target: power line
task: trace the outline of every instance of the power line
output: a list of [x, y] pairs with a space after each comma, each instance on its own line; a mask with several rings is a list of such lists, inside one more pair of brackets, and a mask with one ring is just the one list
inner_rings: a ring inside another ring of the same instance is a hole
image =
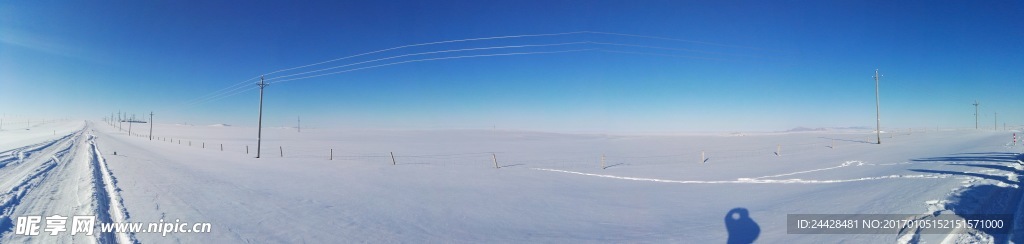
[[[413, 47], [452, 43], [491, 40], [536, 37], [588, 34], [640, 38], [692, 43], [704, 45], [757, 49], [749, 47], [665, 37], [608, 32], [590, 31], [575, 31], [555, 33], [498, 36], [450, 40], [420, 43], [387, 48], [299, 66], [278, 70], [263, 74], [267, 75], [314, 66], [367, 55]], [[706, 52], [688, 49], [661, 47], [643, 45], [585, 41], [579, 42], [556, 44], [524, 45], [514, 46], [455, 49], [420, 53], [416, 54], [405, 54], [374, 60], [381, 61], [396, 58], [437, 53], [505, 48], [520, 47], [536, 47], [548, 45], [558, 45], [581, 44], [586, 43], [600, 45], [608, 45], [659, 49], [702, 53], [720, 55], [731, 55], [722, 53]], [[185, 106], [191, 106], [210, 102], [235, 95], [250, 90], [245, 88], [244, 84], [256, 78], [263, 78], [263, 76], [257, 76], [189, 101]], [[473, 55], [468, 56], [448, 57], [433, 59], [425, 59], [399, 62], [344, 71], [303, 77], [301, 79], [316, 77], [330, 74], [343, 73], [363, 69], [387, 66], [404, 63], [449, 59], [468, 58]], [[318, 72], [361, 64], [369, 63], [375, 61], [364, 61], [358, 63], [336, 66], [314, 71], [310, 71], [287, 75], [274, 77], [265, 80], [270, 81], [286, 77]], [[633, 52], [615, 51], [607, 51], [605, 52], [639, 54], [717, 60], [713, 58]], [[293, 80], [297, 79], [279, 80], [271, 83]], [[507, 56], [505, 53], [490, 56]]]
[[655, 36], [644, 35], [630, 34], [610, 32], [592, 31], [584, 31], [584, 33], [606, 35], [622, 36], [640, 38], [652, 39], [672, 41], [692, 43], [697, 44], [717, 46], [727, 47], [742, 48], [748, 49], [763, 50], [760, 48], [734, 45], [717, 43], [690, 40], [674, 38]]
[[586, 44], [590, 42], [570, 42], [566, 43], [545, 44], [525, 45], [505, 46], [487, 47], [477, 48], [455, 49], [407, 54], [393, 56], [377, 59], [353, 63], [330, 67], [322, 69], [298, 73], [267, 78], [267, 81], [272, 81], [278, 79], [305, 74], [313, 73], [356, 65], [393, 59], [405, 57], [422, 55], [453, 52], [474, 51], [485, 50], [502, 49], [515, 48], [538, 47], [558, 46], [571, 45]]
[[[287, 77], [313, 73], [363, 64], [405, 57], [431, 54], [457, 52], [500, 49], [519, 48], [544, 47], [588, 44], [632, 47], [667, 50], [691, 52], [718, 55], [732, 55], [723, 53], [707, 52], [689, 49], [664, 47], [657, 46], [601, 42], [582, 41], [580, 42], [571, 42], [547, 44], [516, 45], [508, 46], [498, 46], [474, 48], [457, 49], [453, 49], [398, 55], [382, 58], [336, 66], [310, 71], [278, 76], [265, 79], [268, 81], [272, 81]], [[692, 56], [660, 54], [636, 52], [616, 51], [606, 51], [604, 52], [640, 54], [678, 57], [699, 59], [720, 60], [720, 59]]]
[[629, 44], [606, 42], [592, 42], [588, 41], [588, 43], [599, 45], [619, 46], [630, 47], [635, 47], [653, 49], [670, 50], [675, 51], [679, 51], [699, 53], [717, 55], [737, 56], [750, 57], [750, 56], [731, 54], [724, 53], [703, 51], [683, 48], [678, 48], [655, 46], [647, 45]]
[[[240, 86], [235, 88], [217, 95], [189, 105], [187, 106], [194, 106], [211, 102], [215, 101], [238, 94], [242, 92], [248, 91], [253, 89], [253, 87], [249, 86]], [[238, 89], [244, 89], [242, 90], [238, 91], [240, 90]]]
[[650, 39], [663, 40], [692, 43], [706, 45], [754, 49], [760, 49], [758, 48], [708, 42], [666, 37], [645, 35], [629, 34], [612, 32], [590, 31], [573, 31], [571, 32], [566, 32], [542, 34], [535, 34], [513, 35], [462, 39], [439, 41], [405, 45], [377, 50], [343, 57], [284, 69], [277, 70], [263, 75], [268, 75], [286, 71], [304, 68], [337, 61], [363, 56], [378, 53], [413, 47], [452, 43], [489, 40], [508, 39], [534, 37], [557, 36], [588, 34], [619, 36]]
[[[615, 45], [613, 43], [574, 42], [568, 43], [512, 46], [458, 49], [399, 55], [326, 68], [318, 70], [298, 73], [270, 78], [265, 79], [270, 84], [282, 82], [312, 78], [329, 75], [345, 73], [360, 70], [417, 62], [467, 58], [539, 54], [558, 53], [588, 51], [596, 51], [612, 53], [647, 55], [686, 58], [710, 60], [723, 60], [714, 58], [694, 56], [665, 54], [641, 52], [620, 51], [597, 49], [579, 49], [559, 51], [535, 52], [505, 53], [493, 54], [471, 55], [455, 56], [410, 60], [370, 66], [327, 73], [318, 74], [282, 80], [282, 78], [305, 74], [308, 74], [363, 64], [404, 57], [420, 55], [451, 52], [471, 50], [481, 50], [503, 48], [509, 48], [531, 46], [550, 46], [563, 45], [584, 44]], [[255, 89], [257, 87], [239, 86], [216, 95], [201, 100], [188, 105], [193, 106], [207, 103], [230, 97], [248, 91]], [[649, 46], [620, 44], [624, 46], [631, 46], [653, 48], [659, 48]]]
[[712, 58], [695, 56], [682, 55], [662, 54], [657, 53], [637, 52], [627, 51], [605, 50], [600, 50], [600, 49], [596, 51], [608, 53], [631, 54], [642, 55], [661, 56], [668, 57], [687, 58], [698, 59], [711, 60], [722, 61], [723, 59]]
[[256, 78], [261, 78], [258, 76], [251, 78], [233, 85], [208, 94], [203, 96], [192, 99], [186, 102], [186, 104], [190, 104], [207, 97], [211, 96], [211, 94], [216, 94], [220, 93], [225, 90], [235, 87], [243, 85], [250, 81], [254, 80]]
[[577, 49], [557, 51], [543, 51], [521, 52], [502, 53], [454, 56], [437, 57], [408, 60], [403, 60], [403, 62], [398, 62], [381, 65], [360, 68], [322, 74], [307, 76], [296, 78], [275, 81], [269, 84], [274, 84], [289, 81], [299, 80], [338, 74], [351, 72], [355, 71], [371, 69], [391, 66], [404, 64], [424, 62], [430, 62], [430, 60], [454, 59], [493, 56], [504, 56], [519, 55], [542, 54], [574, 52], [597, 50], [598, 49], [589, 48], [591, 49]]
[[[577, 50], [554, 51], [540, 52], [531, 52], [509, 53], [475, 55], [455, 56], [423, 59], [411, 60], [389, 63], [378, 65], [357, 68], [344, 70], [333, 72], [280, 80], [280, 77], [276, 77], [278, 80], [266, 84], [273, 84], [288, 81], [298, 80], [343, 73], [367, 69], [377, 68], [401, 64], [417, 62], [431, 61], [452, 59], [471, 58], [502, 56], [528, 55], [541, 54], [550, 54], [557, 53], [578, 52], [595, 50], [597, 49], [579, 49]], [[259, 87], [237, 87], [239, 88], [232, 89], [233, 93], [225, 93], [219, 96], [213, 97], [196, 103], [192, 106], [208, 103], [236, 95], [258, 88]]]
[[[230, 93], [230, 91], [220, 92], [219, 91], [230, 89], [232, 87], [236, 87], [232, 91], [237, 90], [237, 86], [243, 85], [243, 84], [256, 78], [262, 78], [266, 75], [318, 65], [367, 55], [395, 50], [412, 47], [451, 43], [474, 41], [502, 39], [531, 37], [554, 36], [569, 35], [585, 33], [586, 32], [578, 31], [574, 32], [567, 32], [547, 34], [539, 34], [517, 35], [474, 38], [430, 42], [406, 45], [372, 51], [329, 60], [290, 68], [282, 69], [267, 73], [263, 75], [251, 78], [215, 92], [209, 94], [217, 94], [212, 96], [208, 95], [192, 100], [185, 106], [204, 103], [194, 101], [197, 100], [201, 101], [208, 100], [217, 100], [212, 97], [216, 97], [220, 95]], [[212, 98], [201, 99], [203, 98], [208, 96]]]
[[574, 32], [568, 32], [545, 34], [535, 34], [519, 35], [501, 36], [474, 38], [461, 39], [442, 41], [430, 42], [406, 45], [383, 49], [349, 56], [334, 59], [285, 69], [275, 71], [264, 74], [267, 75], [285, 71], [308, 67], [337, 61], [371, 54], [407, 48], [412, 47], [451, 43], [487, 40], [505, 39], [516, 38], [534, 37], [551, 36], [560, 36], [587, 33], [586, 31], [576, 31]]

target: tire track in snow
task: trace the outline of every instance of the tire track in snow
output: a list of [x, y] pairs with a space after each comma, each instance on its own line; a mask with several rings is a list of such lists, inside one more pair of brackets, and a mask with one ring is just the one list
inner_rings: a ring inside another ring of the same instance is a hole
[[[23, 160], [32, 156], [31, 155], [50, 147], [57, 143], [66, 141], [79, 134], [78, 132], [74, 132], [57, 139], [52, 140], [21, 147], [0, 152], [0, 170], [9, 165], [14, 166], [25, 161]], [[0, 171], [0, 175], [4, 175], [2, 171]]]
[[667, 183], [692, 184], [815, 184], [838, 183], [843, 183], [863, 181], [893, 179], [941, 179], [951, 177], [951, 175], [928, 174], [910, 175], [891, 175], [872, 177], [866, 177], [850, 179], [828, 180], [814, 180], [790, 179], [774, 180], [770, 179], [742, 178], [735, 180], [706, 181], [698, 180], [671, 180], [650, 178], [632, 177], [587, 173], [554, 169], [538, 168], [531, 168], [537, 170], [573, 174], [606, 178], [637, 181], [645, 181]]
[[[846, 161], [840, 165], [832, 167], [817, 169], [796, 172], [781, 174], [751, 178], [748, 179], [752, 179], [775, 178], [777, 177], [793, 175], [813, 172], [820, 171], [836, 169], [846, 167], [853, 165], [854, 166], [861, 166], [866, 164], [860, 161]], [[744, 177], [740, 179], [745, 179]]]
[[[750, 178], [749, 179], [754, 179], [773, 178], [801, 174], [836, 169], [853, 166], [884, 166], [903, 165], [914, 164], [914, 162], [889, 163], [877, 164], [869, 163], [865, 163], [861, 161], [854, 160], [852, 161], [847, 161], [837, 166], [830, 167], [824, 168], [801, 171], [794, 172], [774, 175], [765, 176]], [[746, 179], [748, 178], [740, 178], [742, 179]]]
[[19, 149], [12, 150], [8, 152], [17, 152], [18, 163], [9, 167], [4, 167], [0, 174], [0, 190], [4, 191], [0, 196], [0, 238], [7, 234], [12, 232], [14, 225], [11, 216], [15, 209], [21, 204], [21, 200], [35, 187], [40, 184], [43, 180], [60, 162], [59, 158], [63, 158], [75, 145], [74, 141], [80, 136], [82, 131], [78, 131], [54, 141], [37, 144]]
[[[91, 160], [96, 194], [97, 208], [96, 213], [98, 218], [96, 222], [113, 223], [117, 222], [124, 223], [128, 223], [129, 214], [124, 207], [122, 198], [119, 193], [121, 191], [116, 185], [117, 180], [107, 166], [106, 160], [102, 155], [95, 143], [95, 136], [90, 134], [88, 139], [91, 155]], [[103, 233], [97, 236], [97, 242], [102, 243], [138, 243], [134, 236], [134, 233], [128, 233], [120, 232], [118, 233]]]

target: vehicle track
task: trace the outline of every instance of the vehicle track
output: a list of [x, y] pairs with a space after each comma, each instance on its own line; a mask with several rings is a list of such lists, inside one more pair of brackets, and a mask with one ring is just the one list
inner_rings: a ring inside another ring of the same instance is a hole
[[16, 219], [23, 216], [46, 216], [59, 215], [66, 217], [76, 216], [96, 216], [96, 227], [101, 223], [127, 222], [129, 216], [122, 203], [116, 184], [117, 180], [109, 169], [95, 141], [95, 136], [89, 124], [82, 129], [58, 139], [0, 152], [0, 243], [138, 243], [132, 233], [100, 233], [98, 227], [91, 236], [81, 234], [71, 236], [71, 226], [67, 225], [67, 230], [52, 236], [41, 228], [38, 236], [14, 235]]
[[82, 134], [84, 130], [80, 130], [56, 140], [28, 146], [17, 149], [6, 151], [3, 155], [12, 155], [2, 160], [5, 167], [0, 168], [0, 239], [10, 233], [14, 227], [13, 214], [16, 208], [23, 203], [23, 198], [43, 181], [53, 169], [63, 162], [69, 161], [68, 154], [74, 147], [77, 140]]

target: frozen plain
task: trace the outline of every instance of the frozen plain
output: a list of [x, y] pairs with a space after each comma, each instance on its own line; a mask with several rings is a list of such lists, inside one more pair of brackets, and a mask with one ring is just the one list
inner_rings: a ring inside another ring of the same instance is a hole
[[[875, 145], [873, 132], [856, 130], [776, 133], [677, 135], [631, 135], [565, 134], [506, 130], [360, 131], [281, 128], [265, 128], [262, 158], [255, 157], [255, 128], [224, 126], [154, 124], [154, 140], [148, 139], [148, 124], [133, 124], [135, 136], [101, 121], [69, 121], [33, 124], [29, 129], [5, 127], [0, 133], [0, 242], [139, 242], [143, 243], [414, 242], [446, 243], [517, 242], [622, 242], [721, 243], [730, 237], [723, 220], [732, 208], [746, 208], [759, 229], [756, 242], [827, 243], [955, 242], [1017, 240], [1015, 236], [991, 236], [976, 231], [961, 235], [786, 235], [786, 214], [916, 214], [1019, 213], [1020, 145], [1011, 145], [1011, 131], [907, 129], [882, 134], [883, 145]], [[87, 237], [66, 235], [29, 237], [13, 235], [12, 218], [28, 214], [43, 215], [95, 214], [115, 221], [152, 222], [160, 221], [211, 222], [213, 233], [141, 233]]]

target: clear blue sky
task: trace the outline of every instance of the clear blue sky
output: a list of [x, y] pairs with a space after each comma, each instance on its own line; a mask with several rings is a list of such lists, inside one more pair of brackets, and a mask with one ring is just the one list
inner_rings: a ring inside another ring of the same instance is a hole
[[406, 48], [267, 75], [273, 77], [397, 55], [456, 49], [580, 42], [595, 42], [664, 47], [668, 49], [589, 44], [486, 50], [401, 57], [379, 63], [450, 56], [587, 49], [580, 52], [456, 59], [408, 63], [273, 84], [266, 89], [265, 125], [291, 126], [298, 115], [306, 125], [320, 127], [408, 129], [457, 128], [492, 128], [561, 131], [772, 131], [795, 127], [874, 126], [874, 69], [881, 69], [882, 127], [974, 127], [973, 100], [981, 101], [981, 125], [991, 127], [993, 112], [1013, 126], [1024, 122], [1024, 2], [1007, 1], [586, 1], [313, 1], [0, 1], [0, 111], [7, 117], [70, 117], [96, 119], [118, 110], [141, 114], [154, 111], [158, 120], [174, 123], [256, 125], [258, 95], [256, 89], [197, 105], [188, 103], [259, 75], [279, 70], [402, 45], [480, 37], [591, 31], [665, 37], [673, 40], [594, 34], [579, 34], [453, 43]]

